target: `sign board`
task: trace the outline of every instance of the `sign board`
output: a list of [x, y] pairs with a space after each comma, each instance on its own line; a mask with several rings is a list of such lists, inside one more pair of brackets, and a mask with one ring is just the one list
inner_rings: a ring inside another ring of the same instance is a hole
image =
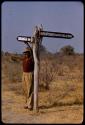
[[72, 34], [68, 33], [55, 32], [44, 31], [40, 31], [40, 36], [47, 37], [62, 38], [70, 39], [74, 37]]
[[18, 41], [31, 42], [31, 37], [23, 36], [18, 36], [17, 39]]

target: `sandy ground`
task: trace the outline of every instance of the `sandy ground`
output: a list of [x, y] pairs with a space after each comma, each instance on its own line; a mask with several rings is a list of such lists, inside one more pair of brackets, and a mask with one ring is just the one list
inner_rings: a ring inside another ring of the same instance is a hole
[[5, 123], [82, 123], [83, 119], [83, 106], [82, 104], [78, 105], [71, 105], [59, 106], [55, 105], [51, 107], [51, 106], [48, 108], [44, 106], [43, 107], [41, 103], [39, 106], [39, 112], [37, 113], [33, 112], [35, 111], [30, 111], [26, 109], [23, 108], [24, 104], [24, 99], [23, 95], [17, 94], [13, 91], [11, 89], [10, 91], [6, 88], [2, 86], [2, 122]]

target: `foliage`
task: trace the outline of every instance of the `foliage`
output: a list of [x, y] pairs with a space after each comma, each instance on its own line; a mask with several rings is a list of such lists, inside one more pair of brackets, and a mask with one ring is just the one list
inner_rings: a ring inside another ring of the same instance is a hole
[[60, 49], [60, 53], [64, 54], [65, 55], [72, 55], [76, 52], [74, 52], [74, 48], [70, 45], [66, 45], [68, 46], [65, 46]]

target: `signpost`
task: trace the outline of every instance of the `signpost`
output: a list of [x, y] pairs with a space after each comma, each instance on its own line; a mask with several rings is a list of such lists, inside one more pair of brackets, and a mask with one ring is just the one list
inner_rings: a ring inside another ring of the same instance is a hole
[[61, 38], [70, 39], [74, 37], [71, 33], [67, 33], [55, 32], [47, 31], [43, 31], [43, 28], [41, 24], [41, 27], [36, 27], [38, 26], [35, 27], [34, 32], [32, 37], [24, 36], [18, 36], [17, 39], [18, 41], [23, 42], [29, 46], [30, 48], [29, 43], [31, 43], [32, 44], [33, 50], [34, 64], [35, 62], [34, 71], [34, 110], [37, 111], [38, 111], [38, 93], [39, 79], [39, 54], [40, 52], [39, 51], [40, 45], [42, 41], [43, 37], [48, 37], [57, 38]]

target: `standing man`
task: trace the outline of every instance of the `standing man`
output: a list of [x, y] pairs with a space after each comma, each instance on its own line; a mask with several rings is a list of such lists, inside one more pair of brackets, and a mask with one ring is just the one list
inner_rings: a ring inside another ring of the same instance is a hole
[[23, 90], [25, 97], [26, 104], [25, 104], [24, 108], [27, 108], [31, 110], [33, 109], [33, 90], [34, 86], [33, 79], [34, 77], [33, 76], [34, 72], [33, 74], [34, 70], [34, 62], [32, 49], [29, 47], [25, 48], [25, 49], [23, 53], [24, 54], [23, 61], [23, 73], [22, 80]]

